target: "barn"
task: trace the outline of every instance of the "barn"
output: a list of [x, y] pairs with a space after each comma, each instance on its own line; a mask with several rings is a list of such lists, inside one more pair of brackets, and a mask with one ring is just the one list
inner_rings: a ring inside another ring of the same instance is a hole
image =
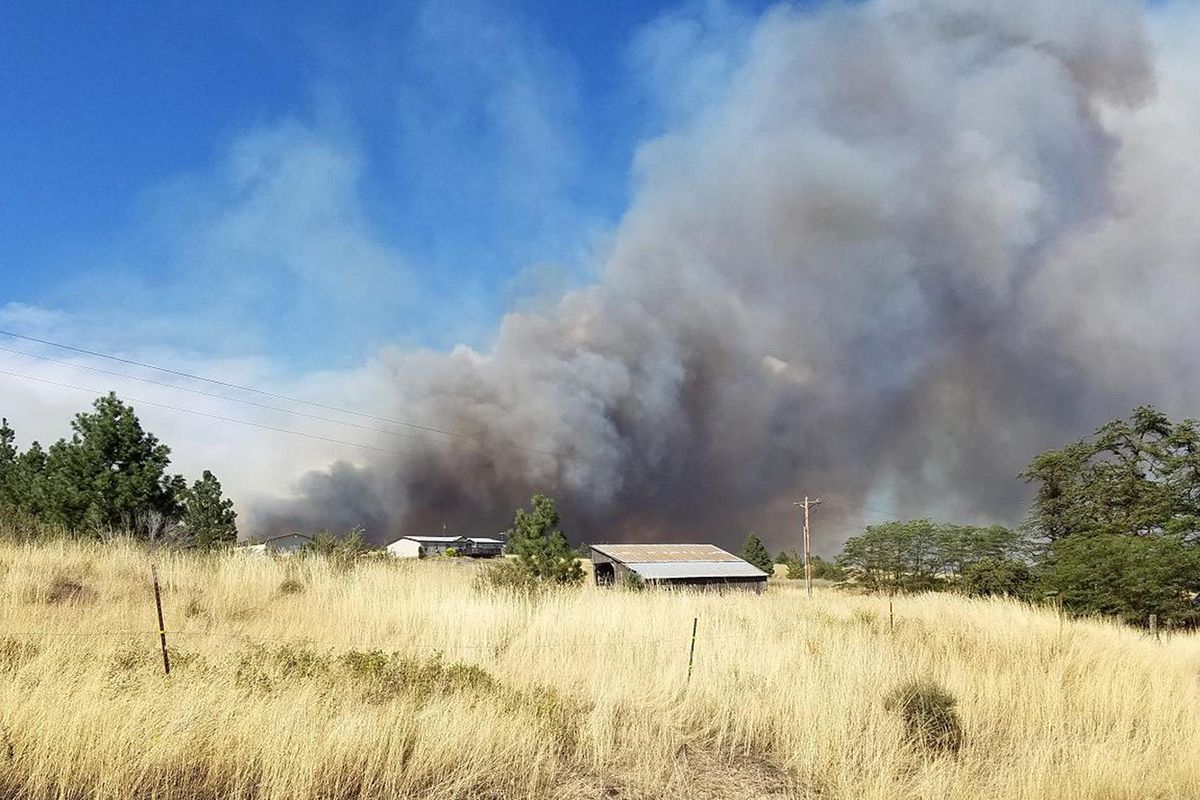
[[704, 590], [743, 590], [761, 593], [766, 589], [768, 574], [741, 559], [711, 544], [599, 544], [590, 546], [596, 586], [609, 586], [618, 584], [633, 574], [649, 585], [696, 588]]

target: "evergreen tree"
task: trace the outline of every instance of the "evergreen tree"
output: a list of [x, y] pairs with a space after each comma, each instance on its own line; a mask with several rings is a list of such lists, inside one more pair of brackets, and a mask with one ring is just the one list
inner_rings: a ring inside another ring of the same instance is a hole
[[181, 512], [179, 501], [185, 487], [182, 477], [166, 475], [171, 450], [142, 428], [133, 409], [111, 393], [94, 401], [94, 412], [78, 414], [72, 424], [74, 434], [70, 440], [60, 440], [51, 447], [47, 459], [43, 484], [46, 520], [74, 529], [99, 530], [133, 528], [135, 533], [142, 517], [158, 516], [164, 519], [178, 519]]
[[8, 480], [8, 489], [10, 493], [10, 501], [13, 506], [38, 518], [42, 518], [46, 507], [45, 490], [47, 467], [47, 455], [38, 442], [34, 441], [26, 451], [17, 456], [16, 462]]
[[518, 509], [507, 537], [507, 552], [516, 555], [523, 571], [537, 581], [542, 583], [577, 584], [584, 578], [582, 568], [566, 538], [558, 528], [559, 517], [553, 498], [538, 494], [531, 499], [530, 510]]
[[770, 575], [773, 573], [773, 561], [769, 552], [759, 537], [753, 532], [746, 537], [741, 556], [744, 560]]
[[232, 500], [223, 498], [221, 484], [210, 471], [205, 470], [202, 475], [184, 494], [184, 507], [182, 521], [192, 541], [199, 547], [207, 549], [218, 545], [235, 543], [237, 537], [236, 516]]
[[0, 502], [14, 507], [17, 505], [13, 486], [15, 482], [19, 452], [15, 446], [15, 433], [8, 423], [7, 418], [0, 418]]

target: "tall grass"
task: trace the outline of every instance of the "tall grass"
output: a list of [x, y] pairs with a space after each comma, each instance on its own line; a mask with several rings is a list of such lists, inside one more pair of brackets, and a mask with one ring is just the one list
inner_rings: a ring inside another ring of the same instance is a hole
[[[0, 796], [42, 798], [594, 798], [724, 797], [903, 798], [1200, 798], [1200, 639], [1179, 635], [1157, 642], [1136, 631], [1101, 622], [1061, 622], [1053, 613], [1003, 601], [971, 601], [937, 594], [897, 600], [895, 630], [889, 629], [886, 601], [820, 590], [810, 602], [793, 582], [780, 582], [762, 596], [577, 590], [528, 598], [474, 589], [471, 566], [451, 562], [365, 563], [346, 569], [316, 560], [173, 554], [158, 557], [174, 670], [162, 675], [146, 550], [127, 544], [49, 543], [0, 545]], [[921, 747], [885, 699], [912, 681], [931, 681], [951, 696], [962, 730], [957, 749]], [[693, 679], [685, 680], [692, 618], [700, 619]]]

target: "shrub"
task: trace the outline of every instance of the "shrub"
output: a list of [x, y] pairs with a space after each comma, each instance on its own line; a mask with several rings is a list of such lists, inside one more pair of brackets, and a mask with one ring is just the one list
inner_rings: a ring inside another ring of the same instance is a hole
[[1145, 624], [1149, 614], [1156, 614], [1160, 620], [1184, 624], [1195, 622], [1200, 612], [1189, 600], [1200, 587], [1200, 549], [1172, 536], [1139, 536], [1119, 534], [1076, 534], [1052, 542], [1039, 568], [1040, 588], [1045, 593], [1056, 592], [1066, 610], [1078, 614], [1100, 614], [1117, 617], [1131, 624]]
[[530, 593], [538, 590], [542, 585], [530, 570], [521, 561], [504, 559], [481, 570], [475, 579], [474, 584], [477, 589], [497, 591], [507, 591], [521, 593]]
[[622, 589], [630, 591], [639, 591], [645, 589], [646, 584], [643, 578], [636, 573], [628, 572], [622, 578], [620, 585]]
[[438, 655], [424, 660], [403, 657], [397, 653], [386, 653], [380, 650], [360, 651], [353, 650], [344, 654], [337, 660], [345, 675], [362, 685], [370, 699], [382, 701], [408, 692], [420, 697], [461, 692], [487, 692], [496, 689], [497, 683], [490, 673], [481, 667], [460, 662], [445, 664]]
[[46, 603], [54, 605], [78, 602], [88, 602], [95, 598], [95, 592], [76, 580], [67, 576], [59, 575], [54, 578], [47, 592]]
[[327, 531], [318, 532], [301, 550], [302, 554], [319, 556], [328, 559], [336, 568], [345, 569], [351, 567], [368, 549], [362, 529], [354, 528], [345, 535], [339, 536]]
[[0, 638], [0, 673], [5, 673], [13, 671], [35, 657], [40, 650], [36, 643], [25, 641], [12, 637]]
[[957, 701], [949, 691], [930, 679], [920, 679], [910, 681], [896, 688], [884, 700], [885, 710], [898, 712], [904, 725], [906, 739], [913, 745], [929, 751], [942, 752], [955, 752], [959, 749], [962, 739], [961, 721], [955, 708]]
[[448, 558], [453, 558], [458, 556], [457, 548], [449, 547], [444, 551], [444, 556]]
[[295, 577], [288, 577], [280, 583], [279, 588], [280, 594], [287, 595], [302, 593], [305, 588], [304, 583]]
[[1010, 559], [984, 559], [964, 567], [960, 587], [965, 593], [976, 596], [1008, 596], [1022, 598], [1029, 594], [1033, 581], [1033, 576], [1028, 566], [1022, 562]]

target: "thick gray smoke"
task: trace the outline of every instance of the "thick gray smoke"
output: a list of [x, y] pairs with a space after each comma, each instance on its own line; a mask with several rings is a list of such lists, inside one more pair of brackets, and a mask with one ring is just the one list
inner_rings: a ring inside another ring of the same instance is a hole
[[[852, 505], [956, 519], [1017, 521], [1024, 513], [1027, 489], [1014, 477], [1034, 455], [1146, 401], [1194, 415], [1199, 383], [1192, 357], [1200, 332], [1197, 296], [1200, 227], [1191, 218], [1199, 184], [1200, 104], [1188, 89], [1191, 43], [1171, 41], [1200, 18], [1168, 7], [1149, 12], [1137, 3], [1076, 0], [880, 0], [813, 12], [781, 7], [766, 14], [738, 49], [730, 73], [668, 133], [644, 145], [637, 154], [635, 199], [621, 223], [597, 284], [565, 295], [551, 313], [507, 315], [490, 352], [415, 353], [392, 358], [396, 416], [479, 437], [410, 445], [413, 454], [307, 476], [300, 500], [261, 512], [278, 527], [365, 524], [373, 538], [450, 526], [459, 532], [497, 531], [536, 489], [559, 497], [572, 539], [707, 540], [733, 544], [757, 527], [774, 547], [793, 546], [798, 517], [791, 501], [806, 493], [826, 495], [826, 551], [867, 520]], [[687, 62], [671, 65], [687, 81]]]

